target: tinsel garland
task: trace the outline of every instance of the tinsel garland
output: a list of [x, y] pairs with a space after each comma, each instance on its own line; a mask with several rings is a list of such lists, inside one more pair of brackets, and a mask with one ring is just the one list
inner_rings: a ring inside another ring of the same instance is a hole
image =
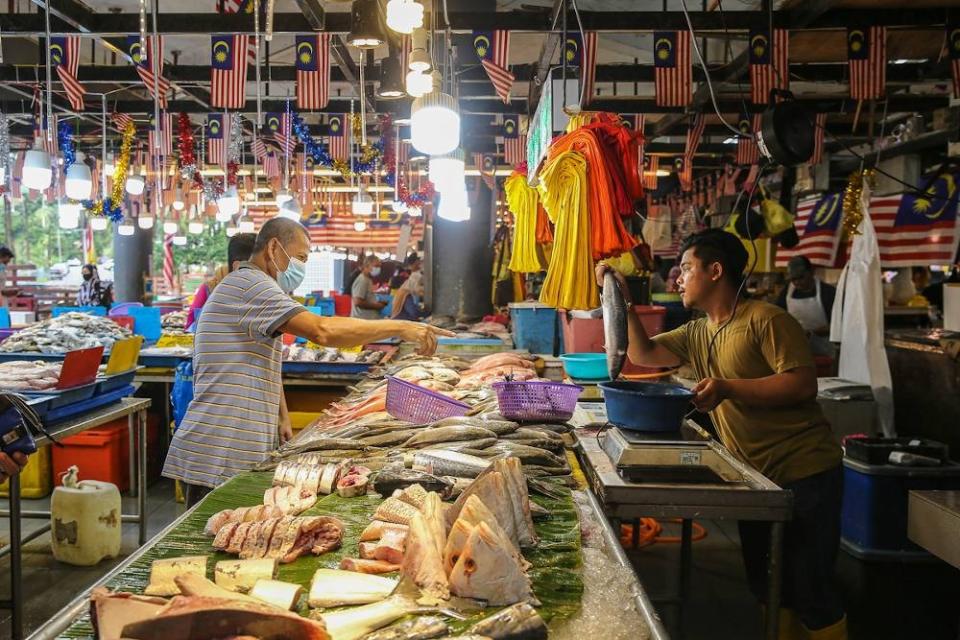
[[[384, 180], [387, 185], [396, 189], [398, 199], [409, 207], [423, 208], [426, 204], [431, 203], [435, 194], [434, 185], [429, 181], [424, 182], [416, 192], [411, 192], [403, 175], [396, 172], [397, 157], [397, 150], [393, 133], [393, 124], [390, 115], [385, 115], [381, 121], [381, 140], [391, 141], [385, 145], [384, 156], [384, 166], [386, 174]], [[399, 176], [399, 184], [396, 183]]]
[[0, 166], [3, 170], [4, 178], [0, 185], [0, 193], [4, 193], [11, 178], [10, 161], [9, 124], [5, 113], [0, 112]]
[[68, 169], [76, 160], [76, 152], [71, 123], [65, 119], [58, 122], [58, 143], [63, 159], [63, 171], [64, 175]]
[[[333, 159], [326, 148], [312, 137], [307, 126], [298, 112], [291, 111], [291, 129], [294, 134], [304, 145], [305, 152], [313, 159], [315, 166], [332, 167], [346, 177], [352, 176], [349, 162]], [[378, 162], [382, 157], [386, 138], [382, 135], [374, 145], [366, 145], [361, 150], [359, 161], [354, 163], [352, 175], [357, 175], [375, 172]]]
[[[195, 152], [195, 140], [190, 119], [186, 113], [181, 112], [178, 117], [178, 146], [180, 154], [180, 174], [182, 178], [191, 180], [196, 188], [201, 190], [208, 201], [216, 201], [224, 193], [223, 184], [220, 180], [204, 179], [197, 164]], [[228, 166], [228, 180], [229, 178], [229, 164]]]
[[240, 160], [242, 159], [243, 137], [241, 115], [234, 113], [229, 115], [229, 141], [227, 152], [226, 184], [230, 186], [237, 186], [237, 177]]
[[135, 135], [135, 127], [132, 121], [124, 127], [121, 147], [114, 170], [111, 196], [103, 199], [95, 200], [83, 200], [82, 205], [89, 214], [106, 217], [115, 222], [119, 222], [123, 220], [122, 202], [129, 165], [131, 152]]
[[848, 182], [843, 198], [843, 228], [848, 236], [860, 235], [859, 228], [863, 219], [862, 195], [864, 186], [864, 180], [872, 180], [876, 173], [872, 168], [852, 173], [849, 177]]

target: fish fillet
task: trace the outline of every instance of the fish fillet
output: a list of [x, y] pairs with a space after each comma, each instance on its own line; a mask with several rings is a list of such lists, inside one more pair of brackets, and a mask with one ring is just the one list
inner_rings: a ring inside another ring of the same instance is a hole
[[409, 525], [413, 516], [418, 513], [417, 508], [398, 499], [390, 497], [380, 504], [374, 514], [374, 518], [398, 524]]
[[443, 562], [438, 543], [435, 539], [434, 530], [427, 523], [423, 515], [418, 512], [411, 519], [401, 571], [419, 587], [425, 603], [436, 603], [449, 598], [450, 594], [448, 579], [443, 567]]
[[498, 460], [494, 464], [494, 468], [502, 474], [508, 486], [507, 495], [511, 503], [517, 530], [517, 538], [521, 547], [531, 547], [536, 545], [538, 541], [535, 530], [530, 508], [530, 502], [526, 479], [523, 474], [520, 460], [516, 456]]
[[379, 520], [373, 520], [362, 532], [359, 539], [360, 542], [367, 542], [380, 539], [383, 535], [385, 530], [392, 528], [402, 529], [406, 533], [408, 526]]

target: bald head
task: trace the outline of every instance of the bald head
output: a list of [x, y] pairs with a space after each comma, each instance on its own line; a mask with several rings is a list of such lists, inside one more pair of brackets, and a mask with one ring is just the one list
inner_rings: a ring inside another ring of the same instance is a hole
[[298, 222], [285, 218], [276, 217], [270, 220], [263, 225], [257, 235], [253, 251], [257, 254], [262, 253], [274, 238], [284, 247], [288, 249], [299, 241], [306, 242], [309, 246], [309, 235], [305, 227]]

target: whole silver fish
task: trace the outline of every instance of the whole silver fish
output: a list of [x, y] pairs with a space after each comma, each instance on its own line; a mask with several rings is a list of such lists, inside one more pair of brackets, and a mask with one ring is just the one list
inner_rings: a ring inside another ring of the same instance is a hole
[[547, 450], [518, 443], [505, 441], [501, 441], [487, 448], [490, 451], [495, 451], [499, 454], [503, 454], [507, 456], [513, 456], [519, 458], [524, 465], [536, 465], [556, 467], [561, 467], [564, 463], [563, 459]]
[[425, 450], [416, 452], [413, 458], [413, 469], [442, 476], [453, 476], [463, 478], [475, 478], [492, 464], [489, 460], [457, 452], [445, 450]]
[[472, 450], [480, 451], [489, 447], [497, 442], [497, 438], [480, 438], [478, 439], [470, 440], [445, 442], [428, 445], [424, 449], [445, 449], [451, 451], [456, 451], [469, 453], [473, 456]]
[[506, 608], [478, 622], [468, 629], [467, 633], [489, 638], [493, 640], [546, 640], [548, 636], [548, 630], [544, 621], [530, 604], [523, 602]]
[[444, 442], [486, 438], [497, 438], [497, 434], [485, 428], [468, 425], [455, 425], [443, 427], [426, 429], [408, 439], [402, 446], [409, 448], [421, 447]]
[[408, 620], [364, 636], [362, 640], [428, 640], [442, 636], [450, 632], [447, 624], [439, 618], [428, 616], [424, 616]]
[[616, 279], [612, 272], [608, 271], [604, 275], [602, 295], [602, 304], [604, 335], [604, 344], [607, 358], [608, 374], [611, 380], [616, 380], [620, 374], [626, 358], [628, 341], [627, 326], [627, 310], [624, 298]]

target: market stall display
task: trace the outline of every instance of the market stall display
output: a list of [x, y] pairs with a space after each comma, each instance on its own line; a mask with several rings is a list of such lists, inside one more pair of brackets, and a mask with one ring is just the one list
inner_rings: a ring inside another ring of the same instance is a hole
[[283, 352], [283, 361], [288, 362], [346, 363], [377, 364], [384, 355], [384, 351], [372, 350], [363, 350], [359, 352], [353, 352], [329, 347], [319, 348], [294, 344], [285, 346]]
[[63, 354], [69, 351], [100, 346], [108, 349], [117, 341], [129, 338], [133, 333], [109, 319], [81, 313], [69, 313], [46, 320], [23, 329], [0, 343], [0, 353], [27, 353], [31, 352]]
[[20, 390], [39, 391], [54, 388], [59, 382], [61, 363], [40, 361], [9, 361], [0, 363], [0, 387], [9, 390]]

